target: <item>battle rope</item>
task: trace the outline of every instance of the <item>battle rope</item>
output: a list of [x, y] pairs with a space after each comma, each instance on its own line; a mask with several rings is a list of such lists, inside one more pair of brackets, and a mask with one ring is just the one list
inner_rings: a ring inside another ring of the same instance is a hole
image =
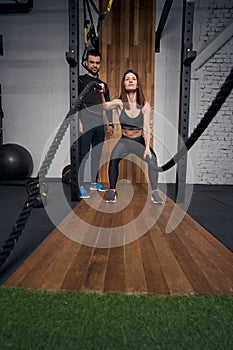
[[233, 67], [230, 73], [223, 84], [220, 89], [204, 116], [201, 120], [188, 139], [181, 148], [175, 155], [175, 156], [162, 166], [154, 167], [158, 172], [162, 172], [166, 171], [174, 166], [190, 149], [206, 129], [216, 115], [227, 98], [230, 94], [233, 88]]
[[36, 179], [31, 179], [27, 182], [27, 186], [28, 196], [26, 200], [19, 216], [11, 232], [0, 250], [0, 268], [4, 263], [5, 261], [12, 251], [21, 235], [24, 228], [27, 222], [37, 200], [40, 190], [40, 183], [43, 183], [50, 167], [54, 157], [72, 119], [73, 115], [81, 109], [82, 104], [90, 90], [94, 87], [98, 87], [96, 82], [91, 82], [86, 86], [80, 94], [78, 98], [72, 106], [62, 123], [53, 141], [41, 166]]

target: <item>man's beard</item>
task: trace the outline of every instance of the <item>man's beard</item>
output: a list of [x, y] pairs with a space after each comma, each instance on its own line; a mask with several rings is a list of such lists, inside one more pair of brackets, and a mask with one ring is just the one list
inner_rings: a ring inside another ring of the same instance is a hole
[[95, 72], [86, 66], [87, 71], [93, 75], [96, 76], [98, 76], [99, 72], [99, 70], [98, 70]]

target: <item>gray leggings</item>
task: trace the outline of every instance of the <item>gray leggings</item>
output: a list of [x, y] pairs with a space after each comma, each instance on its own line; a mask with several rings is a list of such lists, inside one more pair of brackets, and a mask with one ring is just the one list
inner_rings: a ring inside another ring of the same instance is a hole
[[[109, 180], [111, 189], [115, 189], [118, 177], [119, 171], [118, 167], [121, 160], [125, 157], [130, 154], [134, 154], [144, 160], [145, 144], [144, 138], [142, 136], [135, 138], [129, 138], [123, 135], [122, 136], [113, 149], [111, 153], [110, 161], [109, 166]], [[158, 181], [158, 172], [153, 168], [157, 166], [157, 158], [155, 153], [151, 147], [150, 149], [152, 156], [151, 160], [146, 160], [148, 167], [148, 174], [151, 185], [152, 190], [157, 189]]]

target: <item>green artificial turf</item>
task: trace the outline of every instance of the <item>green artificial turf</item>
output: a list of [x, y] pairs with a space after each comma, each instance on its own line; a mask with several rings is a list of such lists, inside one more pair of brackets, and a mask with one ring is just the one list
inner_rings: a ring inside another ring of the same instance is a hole
[[63, 291], [59, 292], [39, 291], [0, 287], [0, 349], [42, 350], [51, 349], [57, 350], [96, 349], [154, 349], [179, 350], [183, 349], [192, 350], [197, 349], [210, 350], [233, 349], [233, 334], [232, 330], [233, 312], [233, 298], [229, 296], [195, 296], [128, 295], [114, 292], [105, 294]]

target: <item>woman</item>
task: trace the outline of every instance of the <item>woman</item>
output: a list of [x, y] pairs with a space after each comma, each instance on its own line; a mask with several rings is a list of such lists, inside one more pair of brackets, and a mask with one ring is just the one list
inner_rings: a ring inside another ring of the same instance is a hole
[[159, 195], [157, 190], [158, 180], [158, 172], [154, 169], [157, 164], [157, 159], [155, 154], [150, 145], [150, 104], [145, 99], [140, 83], [138, 75], [135, 71], [129, 69], [124, 73], [121, 84], [121, 94], [119, 99], [115, 99], [111, 101], [106, 102], [104, 96], [104, 85], [101, 85], [102, 89], [97, 91], [100, 93], [100, 100], [105, 111], [109, 110], [118, 109], [120, 113], [119, 116], [119, 121], [121, 125], [122, 133], [121, 137], [113, 149], [111, 154], [109, 166], [109, 174], [110, 190], [106, 199], [106, 202], [116, 202], [116, 185], [118, 177], [118, 171], [119, 162], [130, 153], [135, 154], [148, 163], [148, 173], [152, 189], [151, 200], [155, 203], [163, 204], [163, 200]]

